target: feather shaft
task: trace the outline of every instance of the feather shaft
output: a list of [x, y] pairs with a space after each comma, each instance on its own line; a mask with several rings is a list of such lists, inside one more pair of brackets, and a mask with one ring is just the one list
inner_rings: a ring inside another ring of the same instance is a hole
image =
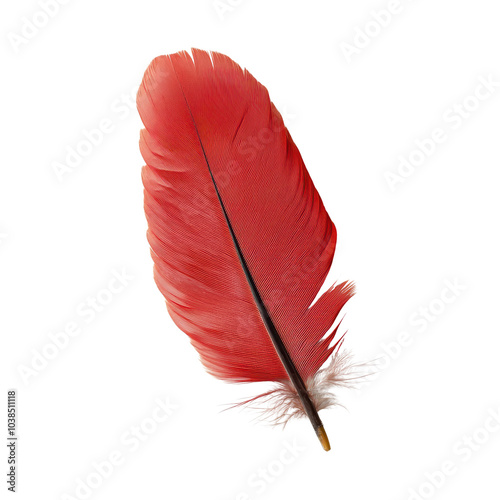
[[241, 265], [263, 322], [278, 355], [303, 405], [306, 413], [324, 449], [329, 452], [330, 447], [327, 435], [319, 415], [314, 406], [304, 383], [274, 324], [264, 303], [257, 287], [246, 262], [235, 234], [230, 221], [207, 158], [205, 152], [196, 124], [193, 119], [193, 122], [214, 187], [217, 198], [219, 202]]

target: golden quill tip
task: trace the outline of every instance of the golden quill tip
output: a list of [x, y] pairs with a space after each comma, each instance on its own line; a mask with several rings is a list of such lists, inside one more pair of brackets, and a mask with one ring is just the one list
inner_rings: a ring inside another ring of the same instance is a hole
[[329, 451], [331, 449], [328, 437], [325, 430], [323, 426], [322, 425], [317, 428], [316, 432], [319, 440], [325, 451]]

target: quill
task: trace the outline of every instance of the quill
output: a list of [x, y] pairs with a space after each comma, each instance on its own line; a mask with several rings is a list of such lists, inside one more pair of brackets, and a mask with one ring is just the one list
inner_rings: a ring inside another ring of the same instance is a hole
[[[155, 282], [165, 298], [170, 316], [179, 328], [188, 335], [207, 371], [217, 378], [232, 382], [275, 381], [275, 388], [251, 400], [266, 400], [269, 406], [267, 411], [276, 423], [285, 423], [291, 417], [308, 416], [325, 451], [331, 447], [318, 411], [336, 403], [330, 387], [348, 384], [348, 358], [338, 350], [344, 338], [334, 341], [339, 325], [328, 334], [342, 308], [355, 291], [353, 285], [347, 282], [331, 287], [315, 301], [330, 268], [336, 244], [336, 230], [307, 171], [300, 154], [265, 88], [249, 73], [225, 55], [194, 49], [155, 58], [147, 68], [137, 95], [137, 106], [145, 128], [141, 131], [140, 149], [146, 164], [143, 168], [144, 204], [148, 227], [147, 235], [154, 263]], [[325, 368], [321, 368], [330, 357], [332, 362]]]

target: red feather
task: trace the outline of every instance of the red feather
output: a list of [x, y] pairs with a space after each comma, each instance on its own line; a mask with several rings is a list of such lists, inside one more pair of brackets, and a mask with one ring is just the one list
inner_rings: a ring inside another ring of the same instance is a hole
[[267, 90], [249, 73], [223, 54], [194, 50], [156, 58], [147, 69], [137, 96], [138, 109], [145, 127], [141, 132], [140, 149], [146, 164], [142, 171], [149, 242], [152, 250], [155, 280], [166, 300], [169, 313], [179, 328], [189, 336], [208, 372], [221, 379], [238, 382], [272, 381], [278, 383], [278, 388], [262, 396], [280, 398], [276, 408], [279, 420], [304, 413], [302, 397], [283, 362], [283, 355], [272, 338], [258, 303], [258, 295], [305, 387], [316, 411], [334, 402], [326, 386], [344, 384], [347, 379], [339, 370], [347, 360], [335, 354], [329, 370], [319, 370], [340, 343], [332, 343], [338, 329], [327, 335], [341, 309], [353, 293], [353, 285], [346, 283], [332, 287], [312, 305], [330, 269], [336, 242], [336, 230], [308, 173], [298, 150], [283, 123], [282, 117], [271, 102]]

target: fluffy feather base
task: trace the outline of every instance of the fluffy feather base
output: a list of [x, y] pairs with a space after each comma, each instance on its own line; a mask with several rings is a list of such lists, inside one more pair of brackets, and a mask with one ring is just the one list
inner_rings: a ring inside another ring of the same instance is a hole
[[[367, 365], [363, 363], [355, 363], [350, 352], [337, 350], [328, 365], [306, 381], [306, 387], [317, 411], [336, 406], [342, 406], [332, 391], [341, 388], [354, 388], [360, 380], [370, 375], [364, 369]], [[284, 426], [292, 419], [307, 417], [297, 392], [290, 381], [285, 380], [276, 383], [275, 388], [256, 397], [233, 406], [238, 407], [243, 406], [258, 411], [260, 418], [267, 421], [273, 425]]]

